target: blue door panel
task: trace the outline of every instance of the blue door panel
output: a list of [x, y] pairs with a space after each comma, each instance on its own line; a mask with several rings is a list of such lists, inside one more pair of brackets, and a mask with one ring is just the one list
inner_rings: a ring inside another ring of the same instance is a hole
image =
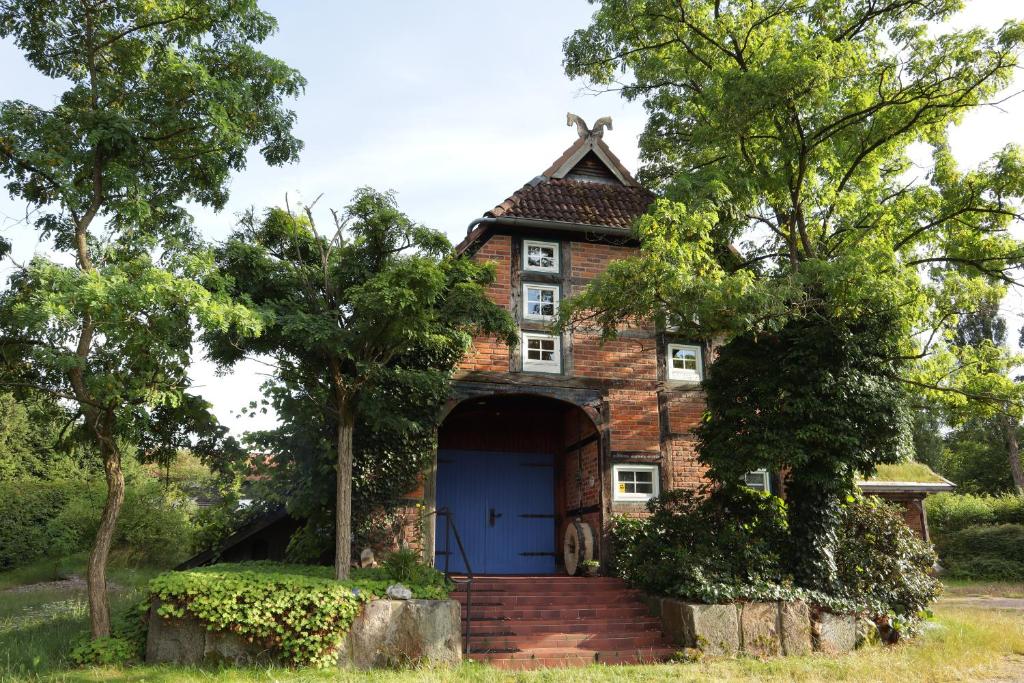
[[[437, 507], [451, 509], [473, 571], [480, 574], [554, 573], [555, 569], [554, 468], [552, 454], [517, 454], [446, 450], [438, 452], [437, 489]], [[438, 520], [436, 539], [436, 566], [444, 568], [445, 531], [442, 518]], [[454, 571], [465, 571], [453, 537], [450, 541], [450, 568]]]

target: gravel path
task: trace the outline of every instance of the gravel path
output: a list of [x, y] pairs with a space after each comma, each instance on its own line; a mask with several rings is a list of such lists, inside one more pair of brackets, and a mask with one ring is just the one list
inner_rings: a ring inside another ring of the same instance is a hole
[[[72, 575], [66, 579], [29, 584], [6, 589], [0, 592], [1, 593], [25, 593], [46, 590], [85, 590], [87, 586], [85, 579], [77, 575]], [[117, 587], [108, 582], [108, 589], [113, 589]]]

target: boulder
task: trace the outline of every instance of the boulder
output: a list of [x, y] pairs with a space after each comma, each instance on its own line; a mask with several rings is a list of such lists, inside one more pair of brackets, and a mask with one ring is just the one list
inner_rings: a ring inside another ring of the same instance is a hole
[[711, 605], [689, 603], [667, 598], [661, 601], [661, 615], [666, 635], [677, 644], [690, 648], [698, 648], [710, 655], [732, 655], [737, 653], [740, 647], [739, 624], [737, 608], [735, 604]]
[[461, 634], [461, 610], [458, 601], [414, 600], [376, 600], [366, 604], [346, 635], [339, 656], [339, 665], [363, 669], [404, 666], [423, 663], [436, 664], [458, 664], [461, 660], [462, 641]]
[[[338, 658], [339, 665], [361, 668], [374, 668], [425, 663], [434, 664], [458, 664], [461, 660], [461, 611], [458, 602], [449, 600], [374, 600], [364, 605], [342, 642]], [[235, 665], [265, 664], [279, 661], [276, 654], [229, 631], [210, 631], [204, 623], [193, 617], [165, 619], [157, 614], [158, 600], [151, 605], [146, 650], [146, 662], [194, 665], [225, 663]]]
[[829, 654], [841, 654], [849, 652], [855, 648], [857, 641], [857, 629], [856, 618], [851, 615], [838, 615], [826, 612], [821, 612], [815, 624], [815, 628], [817, 636], [816, 643], [818, 651]]
[[779, 627], [779, 607], [777, 602], [750, 602], [741, 605], [740, 616], [741, 650], [748, 654], [760, 656], [774, 656], [780, 654], [781, 650]]
[[145, 655], [146, 663], [172, 663], [190, 665], [217, 664], [246, 665], [271, 663], [276, 659], [271, 652], [246, 640], [234, 633], [208, 630], [205, 624], [193, 617], [165, 619], [156, 613], [161, 601], [155, 600], [151, 605]]
[[206, 626], [190, 615], [183, 618], [164, 619], [157, 614], [157, 609], [161, 603], [155, 599], [150, 607], [145, 659], [147, 663], [172, 663], [186, 665], [197, 665], [202, 663], [205, 655]]
[[395, 600], [408, 600], [413, 598], [412, 590], [400, 583], [394, 583], [396, 584], [389, 585], [386, 591], [388, 597]]
[[789, 656], [809, 654], [813, 648], [810, 610], [808, 605], [803, 601], [786, 602], [779, 602], [779, 623], [781, 631], [781, 641], [783, 654]]

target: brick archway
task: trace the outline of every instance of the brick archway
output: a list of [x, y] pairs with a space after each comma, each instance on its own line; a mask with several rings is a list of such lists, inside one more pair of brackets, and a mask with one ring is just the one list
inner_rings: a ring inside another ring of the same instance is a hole
[[[454, 454], [473, 454], [490, 459], [493, 467], [525, 454], [542, 454], [549, 457], [553, 471], [550, 495], [553, 513], [549, 515], [517, 515], [521, 517], [553, 517], [553, 523], [545, 529], [543, 543], [537, 543], [539, 552], [522, 552], [523, 556], [554, 554], [554, 571], [562, 572], [560, 551], [562, 536], [567, 525], [577, 518], [590, 523], [598, 536], [602, 527], [602, 493], [605, 483], [602, 474], [602, 446], [605, 421], [599, 396], [583, 390], [570, 397], [560, 392], [545, 392], [493, 391], [488, 392], [465, 390], [447, 405], [438, 432], [438, 452], [444, 454], [440, 462], [441, 488], [451, 488], [451, 474], [444, 473]], [[439, 466], [436, 460], [427, 483], [427, 504], [431, 507], [439, 506], [438, 479]], [[480, 487], [480, 482], [470, 483], [467, 473], [467, 486]], [[510, 480], [501, 486], [515, 486], [517, 482]]]

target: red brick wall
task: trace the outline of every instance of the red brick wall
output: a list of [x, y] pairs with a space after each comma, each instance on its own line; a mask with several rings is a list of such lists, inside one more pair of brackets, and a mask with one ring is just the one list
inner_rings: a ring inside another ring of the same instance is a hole
[[[487, 291], [489, 298], [500, 305], [508, 307], [511, 301], [511, 253], [512, 237], [505, 235], [494, 235], [474, 254], [473, 259], [480, 262], [491, 262], [495, 264], [496, 272], [495, 282], [489, 286]], [[483, 337], [479, 336], [474, 338], [472, 347], [460, 365], [460, 369], [467, 371], [479, 371], [508, 372], [510, 360], [509, 348], [501, 341], [493, 337]]]

